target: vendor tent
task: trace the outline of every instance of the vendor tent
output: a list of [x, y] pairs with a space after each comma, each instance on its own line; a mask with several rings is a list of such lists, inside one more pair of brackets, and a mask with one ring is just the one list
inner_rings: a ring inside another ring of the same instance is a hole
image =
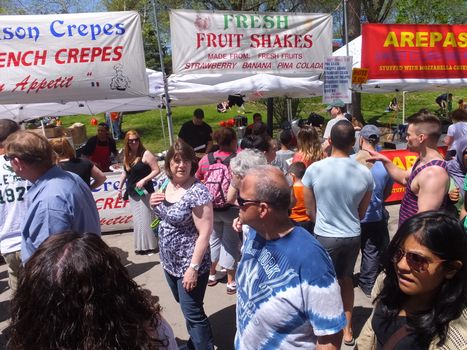
[[161, 101], [160, 96], [163, 90], [163, 86], [162, 73], [146, 69], [146, 73], [149, 84], [149, 96], [117, 99], [93, 100], [73, 101], [61, 103], [41, 103], [19, 104], [8, 104], [0, 105], [0, 118], [8, 118], [20, 122], [33, 119], [40, 117], [51, 116], [80, 115], [78, 114], [93, 115], [105, 112], [116, 112], [139, 111], [156, 109], [161, 107]]
[[169, 94], [173, 105], [188, 105], [218, 103], [227, 99], [229, 95], [242, 95], [245, 101], [273, 97], [287, 97], [294, 98], [318, 96], [322, 94], [322, 83], [317, 76], [301, 77], [295, 77], [281, 76], [269, 74], [254, 74], [246, 75], [232, 74], [228, 75], [222, 74], [189, 74], [187, 75], [171, 75], [168, 80]]
[[[353, 85], [353, 89], [358, 92], [371, 93], [380, 93], [404, 91], [438, 90], [445, 90], [454, 88], [467, 86], [467, 79], [463, 78], [458, 78], [452, 79], [446, 78], [444, 79], [388, 79], [368, 80], [366, 84], [358, 85]], [[353, 56], [353, 68], [361, 68], [362, 36], [360, 36], [349, 42], [349, 56]], [[348, 52], [345, 45], [334, 52], [332, 56], [346, 56]]]
[[[319, 96], [322, 92], [322, 83], [317, 76], [303, 77], [292, 77], [267, 74], [234, 75], [212, 74], [192, 74], [188, 75], [171, 75], [168, 79], [169, 94], [172, 105], [196, 105], [216, 103], [227, 99], [229, 95], [240, 95], [246, 100], [256, 100], [262, 98], [285, 96], [293, 98]], [[120, 112], [149, 110], [161, 108], [163, 104], [164, 89], [162, 73], [147, 69], [146, 71], [149, 87], [149, 96], [120, 99], [74, 101], [59, 103], [4, 104], [0, 106], [0, 118], [9, 118], [19, 122], [46, 116], [56, 116], [86, 114], [91, 115], [111, 111]]]

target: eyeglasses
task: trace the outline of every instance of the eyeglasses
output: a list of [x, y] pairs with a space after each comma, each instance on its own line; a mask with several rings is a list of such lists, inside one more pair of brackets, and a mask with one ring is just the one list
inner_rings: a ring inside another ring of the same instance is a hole
[[11, 155], [13, 156], [10, 156], [6, 154], [3, 155], [3, 156], [5, 160], [5, 161], [9, 161], [13, 159], [15, 156]]
[[134, 144], [138, 143], [140, 139], [138, 138], [134, 138], [136, 139], [129, 139], [128, 142], [130, 144]]
[[248, 204], [258, 204], [264, 202], [266, 201], [255, 200], [253, 200], [243, 199], [240, 195], [238, 191], [237, 190], [237, 200], [239, 207], [243, 207]]
[[402, 248], [398, 248], [395, 252], [391, 260], [392, 262], [396, 264], [405, 256], [408, 266], [412, 269], [417, 272], [423, 272], [427, 271], [429, 265], [432, 263], [444, 262], [445, 260], [439, 259], [435, 260], [424, 256], [418, 253], [404, 251]]

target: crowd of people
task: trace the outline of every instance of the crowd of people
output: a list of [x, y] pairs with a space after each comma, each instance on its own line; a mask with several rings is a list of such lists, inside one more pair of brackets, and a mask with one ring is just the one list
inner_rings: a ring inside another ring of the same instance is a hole
[[[130, 129], [124, 137], [123, 166], [118, 196], [129, 200], [134, 220], [134, 248], [137, 255], [158, 253], [167, 284], [184, 315], [189, 336], [186, 349], [214, 349], [213, 331], [203, 305], [206, 291], [226, 275], [226, 294], [237, 296], [235, 349], [339, 349], [342, 344], [360, 349], [467, 349], [467, 238], [465, 227], [467, 177], [467, 136], [461, 131], [465, 116], [460, 115], [446, 141], [452, 147], [445, 157], [437, 151], [442, 125], [436, 116], [424, 109], [408, 118], [407, 147], [418, 156], [411, 169], [403, 170], [378, 150], [382, 131], [374, 125], [357, 125], [345, 115], [345, 105], [338, 100], [328, 106], [331, 117], [323, 133], [319, 126], [303, 125], [296, 134], [290, 127], [282, 130], [276, 141], [267, 134], [259, 113], [244, 139], [238, 140], [235, 130], [224, 126], [215, 131], [203, 121], [204, 111], [195, 109], [193, 119], [182, 126], [178, 139], [168, 150], [161, 170], [154, 155], [145, 148], [138, 132]], [[106, 180], [103, 173], [114, 147], [105, 125], [83, 153], [87, 159], [77, 158], [66, 139], [52, 142], [32, 132], [21, 131], [14, 121], [0, 118], [1, 214], [5, 219], [0, 225], [1, 252], [8, 264], [9, 282], [13, 292], [8, 349], [177, 349], [174, 334], [153, 297], [133, 281], [115, 253], [100, 238], [99, 216], [90, 190]], [[357, 339], [352, 326], [355, 282], [374, 304], [373, 311]], [[384, 204], [395, 182], [406, 187], [400, 207], [399, 226], [393, 240], [389, 240], [388, 217]], [[353, 275], [358, 254], [362, 254], [359, 276]]]

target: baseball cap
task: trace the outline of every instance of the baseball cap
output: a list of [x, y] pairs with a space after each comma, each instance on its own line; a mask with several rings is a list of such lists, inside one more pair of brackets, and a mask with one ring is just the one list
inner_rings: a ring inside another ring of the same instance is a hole
[[379, 128], [374, 125], [368, 124], [361, 129], [360, 133], [360, 137], [362, 137], [367, 140], [374, 141], [378, 141], [380, 137], [381, 133]]
[[336, 100], [332, 102], [326, 107], [327, 112], [328, 111], [329, 111], [334, 107], [338, 107], [342, 108], [345, 107], [345, 103], [341, 100]]

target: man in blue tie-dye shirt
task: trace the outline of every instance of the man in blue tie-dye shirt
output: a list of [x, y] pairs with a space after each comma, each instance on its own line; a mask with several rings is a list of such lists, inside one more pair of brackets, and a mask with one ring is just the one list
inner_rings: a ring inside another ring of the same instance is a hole
[[239, 229], [242, 223], [248, 225], [249, 229], [245, 238], [242, 258], [237, 269], [237, 332], [235, 342], [236, 349], [294, 349], [299, 347], [309, 349], [339, 349], [342, 338], [342, 331], [346, 322], [339, 288], [332, 263], [327, 253], [317, 241], [304, 229], [295, 225], [288, 217], [288, 210], [290, 202], [290, 188], [280, 169], [270, 166], [258, 166], [248, 172], [241, 184], [237, 199], [240, 208], [239, 219], [233, 222]]

